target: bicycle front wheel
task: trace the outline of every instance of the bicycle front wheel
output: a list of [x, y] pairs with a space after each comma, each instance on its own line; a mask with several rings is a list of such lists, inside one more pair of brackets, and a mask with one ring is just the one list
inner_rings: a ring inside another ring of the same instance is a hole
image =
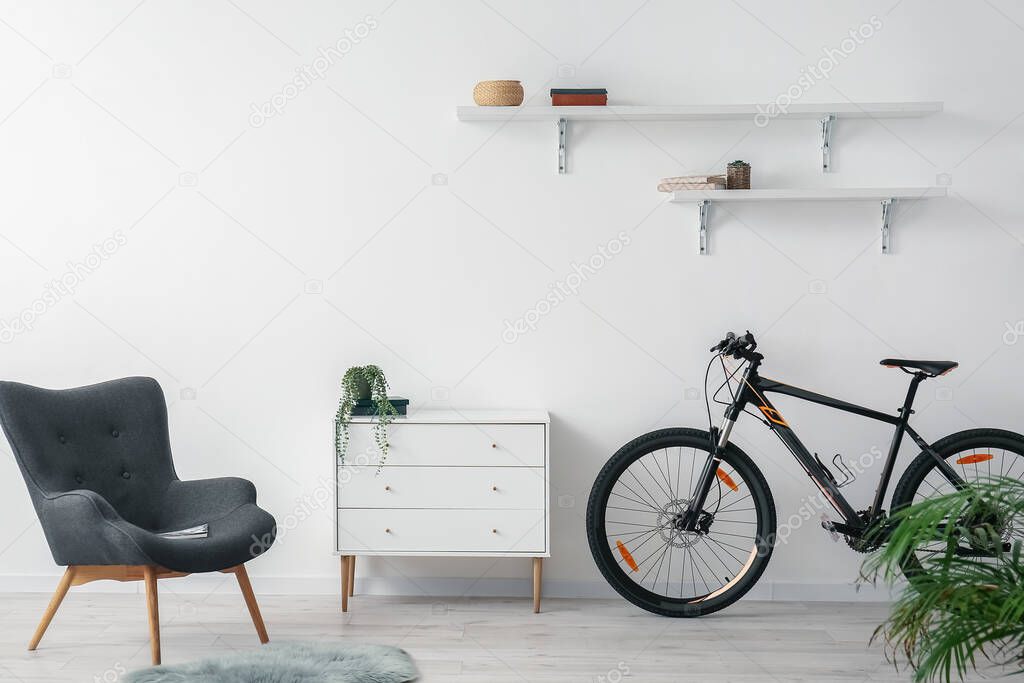
[[690, 533], [681, 528], [680, 519], [694, 495], [698, 477], [710, 453], [710, 435], [704, 430], [673, 428], [648, 433], [626, 444], [607, 462], [596, 479], [588, 502], [587, 527], [589, 544], [597, 566], [611, 586], [627, 600], [652, 613], [675, 617], [696, 617], [722, 609], [739, 599], [756, 583], [768, 564], [773, 548], [776, 520], [773, 498], [763, 475], [744, 452], [732, 444], [727, 446], [699, 518], [698, 529]]

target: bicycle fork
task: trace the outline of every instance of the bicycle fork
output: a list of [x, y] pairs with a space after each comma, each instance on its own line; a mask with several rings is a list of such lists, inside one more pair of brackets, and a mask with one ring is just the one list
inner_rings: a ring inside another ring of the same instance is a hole
[[730, 417], [731, 409], [725, 417], [721, 427], [711, 431], [711, 451], [699, 476], [693, 498], [689, 503], [682, 519], [682, 526], [685, 531], [692, 532], [696, 530], [696, 525], [721, 462], [720, 452], [727, 446], [735, 421], [735, 416]]

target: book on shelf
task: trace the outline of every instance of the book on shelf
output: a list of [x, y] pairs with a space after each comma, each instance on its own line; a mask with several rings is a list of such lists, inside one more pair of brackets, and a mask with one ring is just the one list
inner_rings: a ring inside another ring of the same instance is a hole
[[552, 95], [552, 106], [607, 106], [607, 95]]
[[722, 183], [663, 183], [658, 184], [657, 190], [661, 192], [670, 192], [686, 190], [722, 190], [726, 189], [726, 185]]
[[668, 187], [684, 189], [725, 189], [725, 183], [705, 183], [683, 182], [661, 182], [658, 187]]
[[549, 91], [553, 106], [603, 106], [607, 105], [607, 90], [602, 88], [554, 88]]
[[668, 177], [661, 179], [660, 183], [701, 183], [726, 184], [726, 176], [723, 174], [706, 174], [704, 175], [694, 175], [688, 176]]
[[661, 192], [671, 192], [683, 190], [719, 190], [726, 189], [726, 177], [723, 175], [693, 175], [689, 176], [668, 177], [660, 179], [657, 189]]
[[[372, 399], [357, 399], [351, 413], [352, 416], [374, 416], [379, 414], [376, 404]], [[408, 399], [401, 397], [390, 397], [389, 395], [388, 400], [395, 409], [399, 415], [406, 415], [409, 403]]]
[[558, 95], [607, 95], [607, 89], [603, 88], [553, 88], [549, 90], [551, 96]]
[[[361, 398], [354, 401], [354, 406], [359, 407], [375, 406], [376, 404], [375, 400], [371, 398]], [[400, 405], [408, 405], [410, 399], [396, 396], [389, 396], [388, 401], [397, 407]]]

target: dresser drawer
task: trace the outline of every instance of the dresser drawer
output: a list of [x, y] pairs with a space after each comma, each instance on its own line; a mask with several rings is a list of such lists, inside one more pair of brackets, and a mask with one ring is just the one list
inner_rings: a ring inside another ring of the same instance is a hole
[[434, 554], [457, 553], [486, 553], [545, 552], [545, 511], [539, 510], [341, 509], [338, 513], [338, 534], [339, 550], [344, 553], [384, 554], [419, 553]]
[[343, 466], [338, 469], [339, 508], [408, 508], [545, 509], [545, 468], [527, 467], [402, 467], [384, 466], [378, 476], [376, 467]]
[[[488, 466], [545, 467], [545, 426], [541, 424], [428, 424], [404, 423], [397, 420], [388, 426], [389, 449], [386, 464], [390, 466], [429, 465], [456, 466]], [[350, 438], [344, 462], [348, 465], [377, 465], [379, 454], [373, 439], [373, 425], [369, 423], [352, 423], [349, 428]]]

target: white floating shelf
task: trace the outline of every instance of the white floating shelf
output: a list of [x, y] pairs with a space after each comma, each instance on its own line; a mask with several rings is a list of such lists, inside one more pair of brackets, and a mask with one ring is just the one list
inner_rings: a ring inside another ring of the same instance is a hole
[[[733, 105], [690, 105], [656, 106], [615, 105], [601, 106], [521, 106], [515, 107], [457, 106], [457, 116], [459, 121], [516, 121], [520, 122], [569, 120], [640, 121], [699, 121], [751, 119], [770, 110], [774, 105], [737, 104]], [[828, 115], [845, 118], [909, 118], [925, 116], [943, 111], [943, 102], [912, 102], [846, 103], [792, 103], [786, 111], [770, 118], [820, 119]]]
[[906, 118], [922, 117], [941, 112], [943, 108], [943, 102], [897, 102], [863, 103], [842, 102], [838, 103], [794, 103], [789, 105], [785, 112], [777, 111], [776, 105], [760, 104], [646, 106], [626, 105], [590, 106], [520, 106], [516, 107], [460, 106], [456, 109], [457, 120], [467, 122], [555, 122], [557, 126], [557, 154], [559, 175], [566, 173], [566, 150], [569, 121], [660, 121], [671, 122], [733, 120], [769, 121], [776, 118], [818, 120], [821, 139], [822, 163], [823, 172], [830, 171], [833, 124], [837, 119]]
[[918, 187], [914, 188], [794, 188], [739, 190], [684, 190], [671, 193], [670, 202], [695, 204], [698, 208], [698, 234], [699, 254], [708, 254], [707, 237], [708, 217], [711, 203], [786, 201], [844, 201], [873, 200], [880, 201], [882, 210], [881, 231], [881, 252], [888, 255], [891, 251], [890, 235], [892, 206], [898, 200], [912, 200], [947, 197], [946, 187]]
[[839, 201], [862, 200], [919, 199], [942, 197], [948, 196], [946, 187], [919, 187], [917, 188], [797, 188], [734, 190], [684, 190], [671, 193], [670, 202], [697, 203], [703, 201], [724, 202], [781, 201]]

